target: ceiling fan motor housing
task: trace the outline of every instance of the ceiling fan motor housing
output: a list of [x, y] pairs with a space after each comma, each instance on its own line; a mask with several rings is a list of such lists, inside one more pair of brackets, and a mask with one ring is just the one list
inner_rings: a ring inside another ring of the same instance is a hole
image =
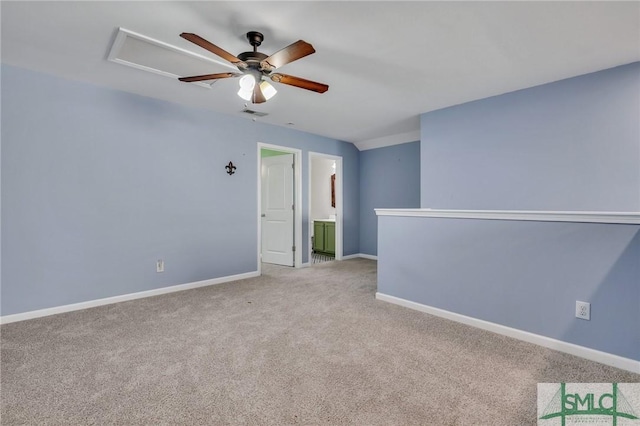
[[270, 71], [264, 70], [261, 67], [261, 62], [269, 56], [262, 53], [255, 51], [257, 52], [244, 52], [238, 55], [238, 58], [242, 60], [248, 66], [245, 68], [238, 66], [239, 70], [246, 74], [251, 74], [255, 76], [256, 81], [260, 81], [262, 75], [268, 75]]
[[254, 47], [254, 49], [261, 45], [261, 44], [264, 39], [264, 37], [262, 33], [255, 31], [249, 31], [246, 35], [247, 39], [248, 39], [250, 44]]
[[268, 57], [267, 55], [257, 51], [255, 52], [244, 52], [236, 56], [239, 57], [237, 58], [247, 63], [251, 68], [251, 65], [255, 65], [257, 68], [260, 64], [260, 62]]
[[[262, 33], [255, 31], [250, 31], [245, 35], [254, 49], [252, 52], [243, 52], [236, 57], [248, 65], [246, 68], [237, 67], [244, 72], [254, 70], [266, 75], [271, 71], [262, 68], [261, 63], [264, 59], [268, 58], [268, 55], [257, 51], [257, 46], [260, 46], [264, 38]], [[259, 73], [252, 73], [257, 80], [261, 79]]]

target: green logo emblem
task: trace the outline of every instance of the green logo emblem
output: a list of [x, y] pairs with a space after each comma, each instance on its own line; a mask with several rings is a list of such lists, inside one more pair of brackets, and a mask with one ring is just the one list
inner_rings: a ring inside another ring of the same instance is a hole
[[[567, 383], [560, 383], [556, 392], [546, 404], [538, 420], [545, 420], [559, 418], [561, 426], [565, 426], [567, 419], [572, 416], [584, 416], [579, 422], [577, 418], [573, 418], [574, 423], [594, 423], [597, 418], [591, 417], [588, 421], [586, 416], [597, 416], [601, 419], [608, 419], [607, 424], [617, 425], [619, 418], [638, 420], [639, 418], [629, 401], [620, 390], [617, 383], [609, 384], [610, 388], [603, 391], [600, 384], [600, 390], [595, 390], [587, 384], [572, 384], [573, 391], [567, 392]], [[538, 402], [539, 408], [541, 403], [541, 385], [558, 386], [558, 384], [538, 384]], [[630, 386], [638, 386], [636, 383]], [[546, 423], [542, 422], [538, 423], [542, 425]]]

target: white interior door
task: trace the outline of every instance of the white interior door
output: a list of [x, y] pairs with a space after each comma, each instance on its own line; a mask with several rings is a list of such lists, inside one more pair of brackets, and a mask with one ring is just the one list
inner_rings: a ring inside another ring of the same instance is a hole
[[294, 266], [294, 207], [293, 184], [294, 179], [293, 154], [286, 154], [261, 159], [261, 212], [262, 245], [261, 249], [262, 257], [262, 262], [290, 266]]

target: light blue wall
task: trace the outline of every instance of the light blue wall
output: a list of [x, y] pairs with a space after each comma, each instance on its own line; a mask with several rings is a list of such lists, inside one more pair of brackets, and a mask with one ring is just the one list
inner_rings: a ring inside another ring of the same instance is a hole
[[[379, 218], [378, 289], [382, 293], [640, 361], [640, 226], [619, 225], [396, 217]], [[444, 209], [630, 211], [640, 211], [640, 63], [636, 63], [424, 114], [421, 118], [421, 207]], [[592, 303], [592, 320], [585, 321], [574, 318], [576, 299]]]
[[[399, 217], [380, 217], [379, 239], [378, 292], [434, 307], [640, 361], [640, 225], [626, 225]], [[591, 321], [574, 318], [576, 300], [591, 302]]]
[[640, 91], [640, 62], [424, 114], [421, 119], [421, 206], [426, 208], [523, 210], [640, 211]]
[[[344, 255], [359, 252], [358, 151], [352, 144], [239, 118], [196, 109], [4, 65], [2, 71], [1, 183], [2, 187], [2, 265], [1, 314], [6, 315], [185, 283], [256, 271], [257, 233], [257, 142], [303, 149], [303, 256], [307, 256], [308, 150], [344, 157]], [[231, 160], [239, 169], [230, 177], [223, 167]], [[165, 273], [155, 273], [155, 261], [165, 259]]]
[[378, 224], [374, 208], [420, 208], [420, 142], [412, 142], [404, 144], [369, 150], [361, 151], [360, 157], [360, 252], [364, 254], [377, 255], [377, 232]]

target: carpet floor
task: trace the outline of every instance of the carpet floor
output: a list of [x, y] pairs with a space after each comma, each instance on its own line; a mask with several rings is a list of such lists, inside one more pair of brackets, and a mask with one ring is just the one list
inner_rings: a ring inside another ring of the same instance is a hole
[[214, 425], [233, 424], [278, 425], [288, 424], [427, 425], [536, 425], [536, 385], [540, 382], [639, 382], [640, 376], [631, 373], [376, 300], [376, 261], [356, 259], [296, 269], [266, 265], [260, 277], [5, 325], [1, 325], [1, 421], [3, 425], [24, 424], [173, 424]]

